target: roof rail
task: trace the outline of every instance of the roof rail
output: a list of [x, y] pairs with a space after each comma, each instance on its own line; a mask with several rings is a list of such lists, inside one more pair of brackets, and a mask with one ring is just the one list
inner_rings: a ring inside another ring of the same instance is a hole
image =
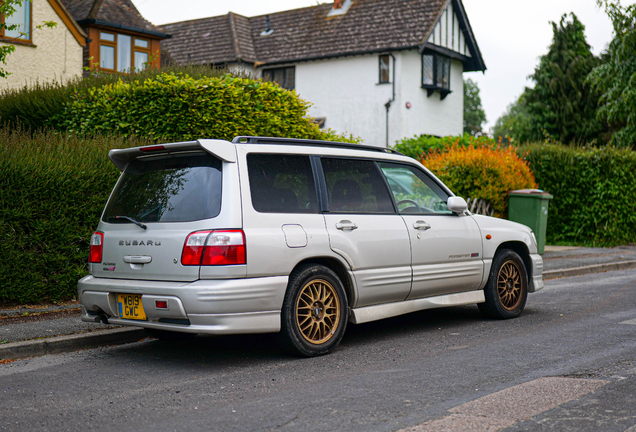
[[305, 146], [328, 147], [350, 149], [373, 151], [387, 153], [402, 155], [404, 155], [396, 150], [359, 144], [325, 141], [307, 139], [285, 138], [267, 137], [245, 136], [237, 136], [232, 141], [232, 143], [255, 144], [275, 144], [292, 145]]

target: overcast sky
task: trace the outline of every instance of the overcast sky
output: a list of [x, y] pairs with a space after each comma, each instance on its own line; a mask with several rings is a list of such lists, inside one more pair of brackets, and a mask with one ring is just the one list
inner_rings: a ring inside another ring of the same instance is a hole
[[[532, 86], [532, 82], [526, 78], [532, 74], [540, 56], [546, 53], [552, 39], [552, 28], [549, 21], [558, 22], [564, 13], [574, 12], [585, 26], [587, 39], [596, 55], [604, 50], [611, 39], [612, 33], [611, 23], [603, 11], [598, 8], [595, 0], [535, 0], [531, 2], [518, 0], [463, 0], [470, 21], [483, 57], [488, 69], [485, 73], [467, 73], [463, 75], [478, 82], [481, 92], [482, 101], [488, 120], [487, 127], [491, 127], [499, 116], [503, 114], [507, 106], [517, 98], [526, 86]], [[247, 16], [253, 16], [318, 4], [316, 0], [185, 0], [132, 0], [144, 17], [155, 24], [161, 24], [225, 14], [230, 11]], [[636, 0], [623, 0], [623, 4], [633, 4]]]

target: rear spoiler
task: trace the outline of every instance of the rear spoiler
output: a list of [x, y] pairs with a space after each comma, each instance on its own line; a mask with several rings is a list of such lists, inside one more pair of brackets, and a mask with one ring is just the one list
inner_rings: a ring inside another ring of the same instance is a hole
[[140, 157], [154, 155], [170, 154], [180, 152], [202, 150], [207, 152], [226, 162], [235, 163], [237, 159], [235, 144], [223, 140], [201, 139], [201, 140], [185, 142], [155, 145], [125, 149], [115, 149], [110, 151], [108, 156], [115, 166], [121, 171], [132, 161]]

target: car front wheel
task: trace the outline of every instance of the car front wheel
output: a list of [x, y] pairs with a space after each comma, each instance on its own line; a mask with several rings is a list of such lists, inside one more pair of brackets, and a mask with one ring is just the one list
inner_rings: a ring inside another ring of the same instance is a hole
[[518, 317], [523, 311], [526, 302], [528, 290], [528, 275], [523, 261], [517, 253], [511, 250], [506, 249], [497, 253], [493, 261], [488, 281], [484, 289], [485, 302], [478, 305], [479, 308], [483, 315], [489, 318], [500, 319], [508, 319]]
[[281, 314], [281, 330], [279, 337], [282, 348], [286, 351], [295, 355], [310, 357], [326, 354], [333, 350], [339, 343], [343, 336], [347, 325], [347, 313], [348, 309], [347, 300], [341, 281], [333, 271], [323, 265], [306, 265], [298, 268], [290, 276], [288, 286]]

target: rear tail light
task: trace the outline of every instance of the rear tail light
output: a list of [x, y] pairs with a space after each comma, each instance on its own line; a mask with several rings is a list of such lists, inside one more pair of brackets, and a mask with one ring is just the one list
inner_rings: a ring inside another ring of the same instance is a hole
[[246, 257], [245, 236], [242, 230], [216, 230], [214, 231], [200, 231], [192, 233], [187, 237], [182, 254], [181, 261], [183, 265], [204, 265], [208, 266], [219, 265], [237, 265], [246, 263]]
[[100, 232], [95, 232], [92, 236], [90, 241], [89, 256], [89, 263], [101, 263], [103, 254], [103, 242], [104, 234]]
[[200, 231], [192, 233], [187, 237], [182, 254], [181, 261], [182, 265], [194, 265], [198, 266], [201, 265], [201, 260], [208, 235], [213, 231]]

